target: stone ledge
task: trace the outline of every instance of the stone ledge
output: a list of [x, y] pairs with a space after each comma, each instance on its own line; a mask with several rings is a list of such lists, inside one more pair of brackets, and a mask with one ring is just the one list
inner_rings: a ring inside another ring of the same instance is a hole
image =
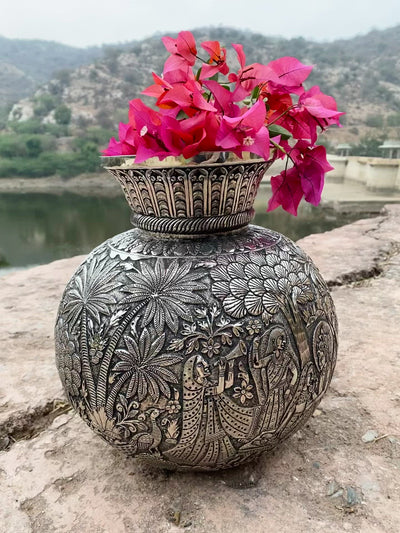
[[[63, 288], [83, 257], [75, 257], [0, 278], [0, 340], [2, 348], [0, 370], [0, 428], [17, 441], [0, 453], [0, 522], [6, 533], [108, 531], [195, 532], [241, 532], [290, 531], [311, 532], [336, 531], [393, 533], [400, 530], [400, 486], [398, 472], [400, 461], [400, 397], [398, 389], [400, 351], [400, 205], [390, 205], [379, 217], [358, 222], [321, 235], [311, 235], [299, 243], [313, 258], [331, 285], [340, 323], [340, 348], [337, 369], [329, 392], [309, 424], [272, 455], [264, 457], [256, 464], [229, 472], [212, 474], [167, 473], [152, 470], [124, 457], [96, 437], [78, 417], [69, 412], [62, 414], [63, 398], [53, 359], [53, 321]], [[377, 431], [378, 439], [365, 444], [361, 438], [370, 429]]]

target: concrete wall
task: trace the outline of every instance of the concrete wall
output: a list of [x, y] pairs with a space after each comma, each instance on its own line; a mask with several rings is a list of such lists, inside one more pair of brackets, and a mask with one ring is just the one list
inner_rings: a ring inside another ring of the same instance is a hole
[[326, 175], [326, 181], [337, 181], [350, 180], [362, 183], [370, 190], [400, 190], [400, 159], [371, 158], [367, 157], [350, 156], [346, 157], [334, 155], [328, 155], [329, 162], [335, 169]]

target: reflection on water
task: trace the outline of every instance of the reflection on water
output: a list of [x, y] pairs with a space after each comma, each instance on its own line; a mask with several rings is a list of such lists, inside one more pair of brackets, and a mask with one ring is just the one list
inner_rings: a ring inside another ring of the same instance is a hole
[[[124, 231], [130, 228], [129, 209], [123, 197], [110, 198], [98, 197], [87, 197], [65, 193], [60, 195], [44, 194], [0, 194], [0, 267], [12, 268], [47, 263], [56, 259], [87, 253], [97, 245], [111, 236]], [[254, 223], [276, 230], [295, 240], [312, 233], [323, 232], [361, 217], [359, 214], [345, 215], [307, 205], [302, 207], [297, 218], [279, 210], [267, 215], [265, 211], [265, 204], [260, 200], [257, 209], [257, 213]]]

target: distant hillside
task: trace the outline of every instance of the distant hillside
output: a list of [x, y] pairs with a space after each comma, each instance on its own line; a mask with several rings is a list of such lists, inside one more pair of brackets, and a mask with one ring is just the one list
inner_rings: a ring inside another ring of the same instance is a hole
[[[244, 46], [248, 63], [257, 61], [264, 63], [283, 55], [295, 56], [305, 63], [314, 64], [315, 68], [307, 85], [319, 84], [323, 91], [336, 97], [340, 109], [348, 112], [345, 118], [346, 128], [334, 131], [335, 141], [345, 141], [366, 131], [370, 128], [381, 128], [386, 125], [395, 127], [400, 126], [400, 25], [383, 31], [372, 31], [366, 35], [330, 43], [319, 43], [300, 38], [292, 39], [274, 38], [228, 28], [202, 28], [192, 31], [198, 40], [218, 39], [228, 46], [233, 42], [241, 42]], [[126, 45], [119, 49], [106, 48], [104, 56], [87, 65], [78, 67], [68, 75], [58, 76], [42, 86], [33, 97], [14, 106], [11, 119], [22, 121], [36, 116], [46, 123], [55, 122], [54, 114], [57, 106], [66, 105], [71, 112], [71, 127], [79, 132], [92, 125], [115, 129], [118, 122], [127, 118], [128, 100], [138, 96], [143, 88], [151, 82], [151, 71], [160, 72], [167, 55], [159, 35]], [[60, 68], [61, 58], [73, 49], [52, 43], [41, 43], [44, 55], [38, 67], [41, 76], [45, 75], [43, 63], [52, 62]], [[75, 56], [69, 55], [69, 62], [89, 60], [90, 53], [96, 54], [99, 50], [75, 50]], [[9, 77], [18, 78], [18, 72], [10, 70]], [[390, 136], [398, 136], [398, 130], [394, 129]], [[36, 68], [31, 64], [29, 77]], [[22, 70], [23, 61], [21, 56], [19, 64]], [[28, 76], [27, 66], [23, 75]], [[35, 56], [41, 55], [37, 49]]]
[[55, 72], [64, 69], [74, 69], [84, 64], [91, 62], [103, 53], [101, 47], [95, 47], [80, 49], [54, 42], [36, 40], [10, 39], [0, 36], [0, 105], [14, 102], [21, 98], [31, 95], [37, 85], [46, 82], [53, 77]]

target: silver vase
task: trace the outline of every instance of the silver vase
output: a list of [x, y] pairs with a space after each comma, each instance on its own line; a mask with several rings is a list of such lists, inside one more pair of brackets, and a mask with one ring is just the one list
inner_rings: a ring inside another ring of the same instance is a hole
[[270, 163], [259, 160], [192, 163], [145, 166], [135, 165], [130, 158], [109, 158], [107, 168], [121, 184], [132, 211], [133, 229], [114, 237], [97, 247], [80, 266], [66, 287], [60, 306], [56, 326], [56, 361], [63, 385], [70, 403], [90, 427], [109, 443], [126, 453], [170, 468], [212, 470], [236, 466], [274, 448], [306, 422], [322, 398], [331, 380], [337, 353], [337, 323], [333, 303], [325, 283], [312, 261], [297, 245], [279, 233], [248, 224], [254, 215], [253, 203], [261, 180]]

